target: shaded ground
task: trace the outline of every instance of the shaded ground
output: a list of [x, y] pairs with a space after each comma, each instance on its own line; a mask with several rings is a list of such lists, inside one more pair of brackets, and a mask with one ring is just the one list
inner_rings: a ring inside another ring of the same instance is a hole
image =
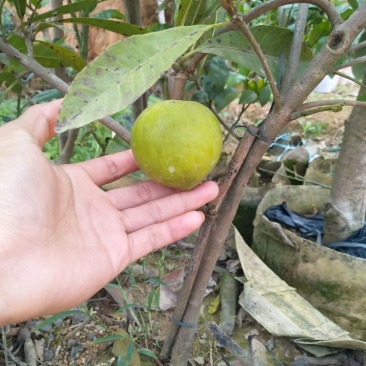
[[[126, 354], [129, 344], [133, 344], [135, 350], [144, 350], [149, 349], [153, 354], [158, 355], [172, 316], [172, 310], [156, 311], [156, 300], [162, 290], [159, 281], [150, 279], [159, 277], [164, 280], [165, 276], [173, 271], [186, 268], [191, 255], [194, 238], [190, 237], [162, 251], [152, 254], [120, 275], [118, 284], [111, 291], [102, 290], [76, 312], [55, 320], [36, 332], [33, 327], [45, 319], [35, 319], [27, 324], [18, 324], [4, 329], [2, 344], [6, 343], [10, 352], [6, 364], [2, 347], [0, 347], [0, 365], [23, 365], [27, 356], [29, 365], [115, 365], [117, 361], [117, 354]], [[232, 338], [245, 349], [253, 346], [252, 339], [256, 339], [263, 345], [272, 365], [284, 366], [327, 365], [340, 365], [361, 366], [363, 355], [357, 352], [342, 352], [324, 360], [313, 359], [288, 339], [275, 338], [238, 307], [235, 328]], [[213, 276], [209, 289], [210, 294], [206, 297], [190, 361], [192, 365], [240, 365], [230, 355], [213, 340], [205, 323], [212, 320], [218, 323], [220, 310], [217, 300], [222, 269], [227, 269], [239, 277], [242, 273], [235, 251], [227, 247]], [[325, 112], [305, 118], [291, 124], [286, 132], [297, 132], [312, 148], [312, 153], [327, 156], [336, 156], [341, 139], [344, 121], [350, 113], [351, 108], [345, 108], [339, 113]], [[250, 107], [241, 119], [244, 124], [263, 120], [270, 106], [262, 108], [256, 105]], [[341, 87], [333, 94], [322, 95], [317, 93], [311, 96], [309, 100], [344, 98], [353, 98], [357, 88]], [[139, 362], [136, 357], [130, 365], [163, 365], [160, 361], [144, 355], [142, 351]], [[239, 106], [231, 106], [226, 120], [229, 125], [233, 123], [240, 110]], [[117, 334], [130, 337], [128, 343], [106, 338], [104, 342], [95, 343], [102, 338]], [[225, 146], [225, 151], [230, 157], [235, 147], [235, 139], [229, 138]], [[181, 284], [181, 273], [176, 272], [172, 281], [177, 290]], [[170, 303], [172, 293], [164, 294], [159, 299]], [[136, 304], [134, 308], [125, 307], [126, 299], [128, 303]], [[28, 358], [34, 353], [38, 361], [32, 361]]]

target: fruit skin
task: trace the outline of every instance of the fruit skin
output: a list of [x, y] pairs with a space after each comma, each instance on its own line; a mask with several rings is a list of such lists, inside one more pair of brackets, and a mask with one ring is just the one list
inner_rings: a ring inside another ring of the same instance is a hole
[[183, 190], [189, 190], [195, 187], [207, 176], [217, 163], [221, 154], [222, 144], [222, 132], [220, 124], [215, 115], [206, 107], [199, 103], [193, 101], [167, 100], [156, 103], [142, 112], [133, 125], [131, 136], [131, 147], [135, 158], [141, 170], [151, 179], [163, 185]]

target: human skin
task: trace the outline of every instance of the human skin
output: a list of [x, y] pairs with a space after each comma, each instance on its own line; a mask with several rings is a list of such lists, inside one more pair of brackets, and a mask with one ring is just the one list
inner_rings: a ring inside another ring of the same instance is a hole
[[76, 164], [56, 166], [51, 164], [42, 154], [42, 145], [54, 135], [54, 129], [61, 100], [52, 102], [31, 107], [18, 119], [0, 127], [0, 295], [0, 325], [12, 324], [38, 316], [52, 314], [72, 308], [84, 302], [109, 282], [127, 266], [147, 254], [186, 236], [198, 228], [204, 220], [204, 215], [196, 209], [218, 196], [218, 186], [212, 182], [206, 182], [190, 191], [182, 192], [149, 181], [105, 192], [100, 187], [138, 169], [131, 150]]

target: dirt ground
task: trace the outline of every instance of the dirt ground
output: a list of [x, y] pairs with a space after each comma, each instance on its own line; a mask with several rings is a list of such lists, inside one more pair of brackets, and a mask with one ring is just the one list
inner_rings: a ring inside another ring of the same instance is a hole
[[[4, 328], [0, 348], [0, 365], [53, 365], [58, 366], [75, 365], [91, 365], [100, 366], [117, 364], [117, 355], [128, 353], [128, 345], [132, 344], [134, 352], [139, 348], [140, 356], [134, 355], [129, 365], [165, 365], [160, 361], [144, 354], [144, 350], [148, 349], [157, 356], [166, 336], [173, 312], [172, 308], [163, 311], [156, 308], [156, 299], [160, 290], [160, 300], [168, 308], [175, 299], [174, 291], [166, 293], [158, 280], [150, 280], [157, 277], [172, 284], [173, 290], [177, 290], [182, 282], [184, 270], [188, 265], [195, 237], [190, 237], [143, 259], [119, 276], [119, 283], [108, 290], [104, 289], [99, 292], [82, 307], [57, 319], [37, 330], [33, 329], [45, 319], [35, 319], [25, 324], [17, 324]], [[231, 338], [247, 351], [253, 346], [253, 339], [263, 345], [269, 359], [268, 363], [257, 363], [256, 365], [300, 366], [311, 365], [341, 365], [358, 366], [365, 365], [364, 354], [355, 351], [341, 352], [324, 359], [316, 359], [297, 346], [289, 339], [275, 338], [247, 314], [237, 305], [236, 326]], [[220, 307], [218, 299], [222, 269], [230, 268], [232, 273], [239, 277], [242, 273], [235, 250], [227, 250], [226, 255], [218, 261], [217, 269], [213, 274], [203, 306], [190, 360], [190, 365], [241, 365], [236, 359], [214, 341], [206, 323], [212, 321], [219, 323]], [[296, 132], [312, 146], [316, 146], [317, 153], [326, 156], [336, 156], [343, 132], [343, 124], [352, 109], [345, 106], [340, 113], [325, 112], [292, 122], [285, 132]], [[358, 88], [338, 87], [335, 93], [329, 94], [313, 93], [308, 100], [344, 98], [353, 98]], [[240, 119], [244, 124], [263, 120], [270, 106], [261, 107], [253, 104]], [[232, 124], [241, 109], [233, 104], [225, 114], [227, 124]], [[228, 139], [224, 149], [230, 157], [235, 147], [235, 139]], [[130, 337], [125, 339], [104, 338], [103, 342], [98, 343], [97, 339], [117, 335]], [[5, 343], [7, 348], [7, 361], [4, 356], [4, 347]], [[126, 301], [135, 305], [131, 307], [125, 306]], [[310, 127], [322, 125], [318, 129]]]

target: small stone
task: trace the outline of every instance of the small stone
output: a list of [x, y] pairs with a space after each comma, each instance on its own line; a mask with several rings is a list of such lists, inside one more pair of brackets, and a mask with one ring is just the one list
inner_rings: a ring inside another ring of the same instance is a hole
[[74, 339], [70, 339], [67, 341], [67, 345], [71, 347], [76, 345], [76, 340]]
[[51, 361], [53, 359], [54, 355], [53, 351], [49, 349], [48, 349], [44, 351], [43, 356], [44, 361]]
[[95, 333], [88, 333], [87, 336], [88, 339], [92, 341], [96, 338], [97, 338], [97, 334]]
[[77, 355], [79, 353], [83, 351], [84, 349], [83, 347], [73, 346], [71, 349], [71, 356], [70, 354], [71, 359], [74, 359]]

